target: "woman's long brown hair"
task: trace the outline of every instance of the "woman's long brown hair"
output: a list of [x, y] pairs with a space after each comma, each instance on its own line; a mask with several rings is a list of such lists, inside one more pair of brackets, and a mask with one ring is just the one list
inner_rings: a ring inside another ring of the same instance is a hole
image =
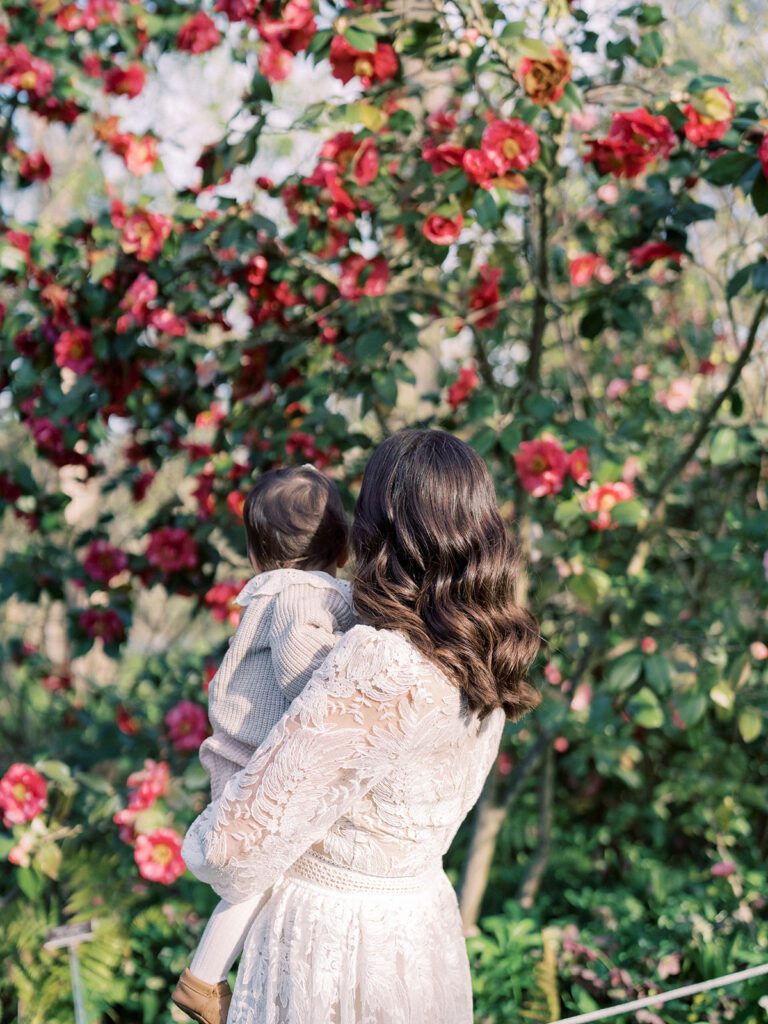
[[392, 436], [377, 447], [367, 465], [356, 506], [351, 538], [357, 562], [353, 582], [355, 607], [363, 623], [400, 631], [462, 688], [472, 709], [482, 717], [501, 706], [509, 719], [517, 720], [540, 702], [539, 693], [525, 678], [539, 647], [538, 623], [532, 614], [516, 602], [516, 591], [521, 565], [519, 551], [509, 536], [499, 512], [492, 478], [482, 459], [465, 442], [438, 430], [406, 430]]

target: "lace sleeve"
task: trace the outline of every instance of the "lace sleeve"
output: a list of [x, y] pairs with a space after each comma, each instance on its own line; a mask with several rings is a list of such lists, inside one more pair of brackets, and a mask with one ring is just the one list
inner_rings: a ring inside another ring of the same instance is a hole
[[229, 780], [221, 796], [196, 819], [185, 837], [182, 854], [191, 872], [230, 902], [239, 902], [271, 886], [296, 859], [325, 834], [340, 816], [405, 757], [421, 723], [434, 701], [416, 669], [407, 644], [400, 638], [358, 625], [345, 635], [242, 771]]

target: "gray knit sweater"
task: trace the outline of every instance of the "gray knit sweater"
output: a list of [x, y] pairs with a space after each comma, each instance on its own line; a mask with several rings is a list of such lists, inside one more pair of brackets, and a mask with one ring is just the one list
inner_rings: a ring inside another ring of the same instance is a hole
[[241, 621], [230, 642], [228, 651], [209, 688], [209, 717], [214, 733], [200, 747], [200, 760], [210, 775], [212, 799], [217, 799], [228, 780], [243, 767], [344, 633], [356, 623], [349, 584], [320, 571], [278, 569], [255, 576], [243, 589], [236, 600], [244, 609]]

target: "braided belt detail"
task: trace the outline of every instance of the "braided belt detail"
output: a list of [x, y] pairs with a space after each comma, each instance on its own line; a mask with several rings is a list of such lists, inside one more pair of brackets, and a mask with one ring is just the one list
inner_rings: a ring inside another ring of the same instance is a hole
[[434, 884], [442, 873], [442, 867], [439, 862], [429, 869], [413, 876], [381, 876], [367, 874], [335, 863], [312, 851], [306, 851], [285, 873], [285, 878], [296, 877], [307, 880], [337, 891], [410, 893], [420, 891]]

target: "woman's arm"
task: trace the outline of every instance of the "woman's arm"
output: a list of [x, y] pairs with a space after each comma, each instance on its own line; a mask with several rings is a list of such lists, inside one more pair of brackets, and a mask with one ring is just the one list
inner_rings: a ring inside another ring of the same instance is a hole
[[185, 838], [182, 854], [190, 870], [230, 903], [241, 901], [270, 886], [309, 847], [326, 834], [335, 821], [406, 756], [418, 730], [434, 706], [406, 644], [397, 637], [358, 625], [343, 638], [246, 766], [226, 786], [222, 795], [195, 820]]

